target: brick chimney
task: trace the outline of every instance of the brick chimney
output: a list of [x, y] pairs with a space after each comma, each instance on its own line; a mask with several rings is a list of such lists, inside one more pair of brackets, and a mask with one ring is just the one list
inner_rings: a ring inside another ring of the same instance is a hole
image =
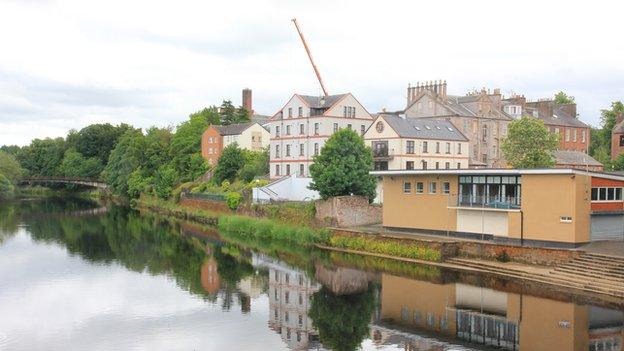
[[255, 113], [254, 112], [252, 106], [252, 90], [248, 88], [244, 88], [242, 91], [242, 107], [248, 111], [250, 117], [251, 116]]
[[570, 103], [568, 104], [563, 104], [559, 105], [563, 111], [564, 111], [568, 114], [573, 117], [576, 117], [577, 115], [577, 107], [576, 103]]

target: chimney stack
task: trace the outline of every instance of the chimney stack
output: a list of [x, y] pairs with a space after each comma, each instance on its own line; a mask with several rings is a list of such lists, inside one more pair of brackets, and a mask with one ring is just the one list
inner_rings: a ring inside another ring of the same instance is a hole
[[252, 90], [248, 88], [244, 88], [242, 91], [242, 107], [247, 110], [250, 117], [253, 116], [254, 113], [252, 105]]

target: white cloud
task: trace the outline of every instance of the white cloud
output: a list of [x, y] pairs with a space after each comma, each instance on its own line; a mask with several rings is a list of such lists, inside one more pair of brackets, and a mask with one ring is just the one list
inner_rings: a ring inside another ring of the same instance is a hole
[[[242, 87], [253, 88], [256, 112], [271, 114], [294, 92], [316, 94], [320, 90], [290, 18], [298, 18], [331, 94], [352, 91], [370, 111], [403, 108], [406, 83], [426, 80], [447, 79], [450, 93], [461, 94], [472, 88], [499, 87], [504, 92], [519, 92], [532, 99], [547, 97], [561, 89], [576, 97], [581, 118], [595, 126], [599, 122], [599, 109], [608, 107], [613, 100], [624, 99], [624, 47], [618, 15], [624, 8], [622, 3], [584, 3], [529, 1], [513, 7], [494, 1], [477, 2], [441, 1], [436, 2], [320, 1], [311, 2], [253, 1], [202, 2], [197, 1], [160, 2], [156, 1], [13, 1], [0, 3], [0, 41], [3, 45], [0, 63], [0, 112], [0, 144], [25, 144], [35, 137], [63, 134], [66, 130], [101, 121], [124, 122], [140, 126], [177, 124], [193, 111], [228, 98], [239, 104]], [[69, 121], [64, 129], [58, 127], [57, 119]]]

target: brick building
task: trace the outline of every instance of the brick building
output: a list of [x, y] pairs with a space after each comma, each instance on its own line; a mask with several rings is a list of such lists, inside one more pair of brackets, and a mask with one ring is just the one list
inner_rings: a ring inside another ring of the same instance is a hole
[[616, 124], [612, 130], [611, 141], [611, 159], [614, 160], [622, 153], [624, 153], [624, 115], [619, 114], [616, 118]]

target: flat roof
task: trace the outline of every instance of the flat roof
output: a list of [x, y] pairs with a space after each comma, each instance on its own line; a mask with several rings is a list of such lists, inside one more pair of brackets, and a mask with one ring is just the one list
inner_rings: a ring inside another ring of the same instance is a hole
[[624, 181], [624, 175], [618, 175], [610, 173], [598, 172], [572, 168], [551, 168], [529, 169], [488, 168], [480, 169], [455, 169], [397, 170], [370, 171], [370, 174], [376, 176], [387, 176], [418, 175], [491, 175], [545, 175], [549, 174], [558, 175], [564, 174], [576, 175], [576, 174], [614, 180]]

